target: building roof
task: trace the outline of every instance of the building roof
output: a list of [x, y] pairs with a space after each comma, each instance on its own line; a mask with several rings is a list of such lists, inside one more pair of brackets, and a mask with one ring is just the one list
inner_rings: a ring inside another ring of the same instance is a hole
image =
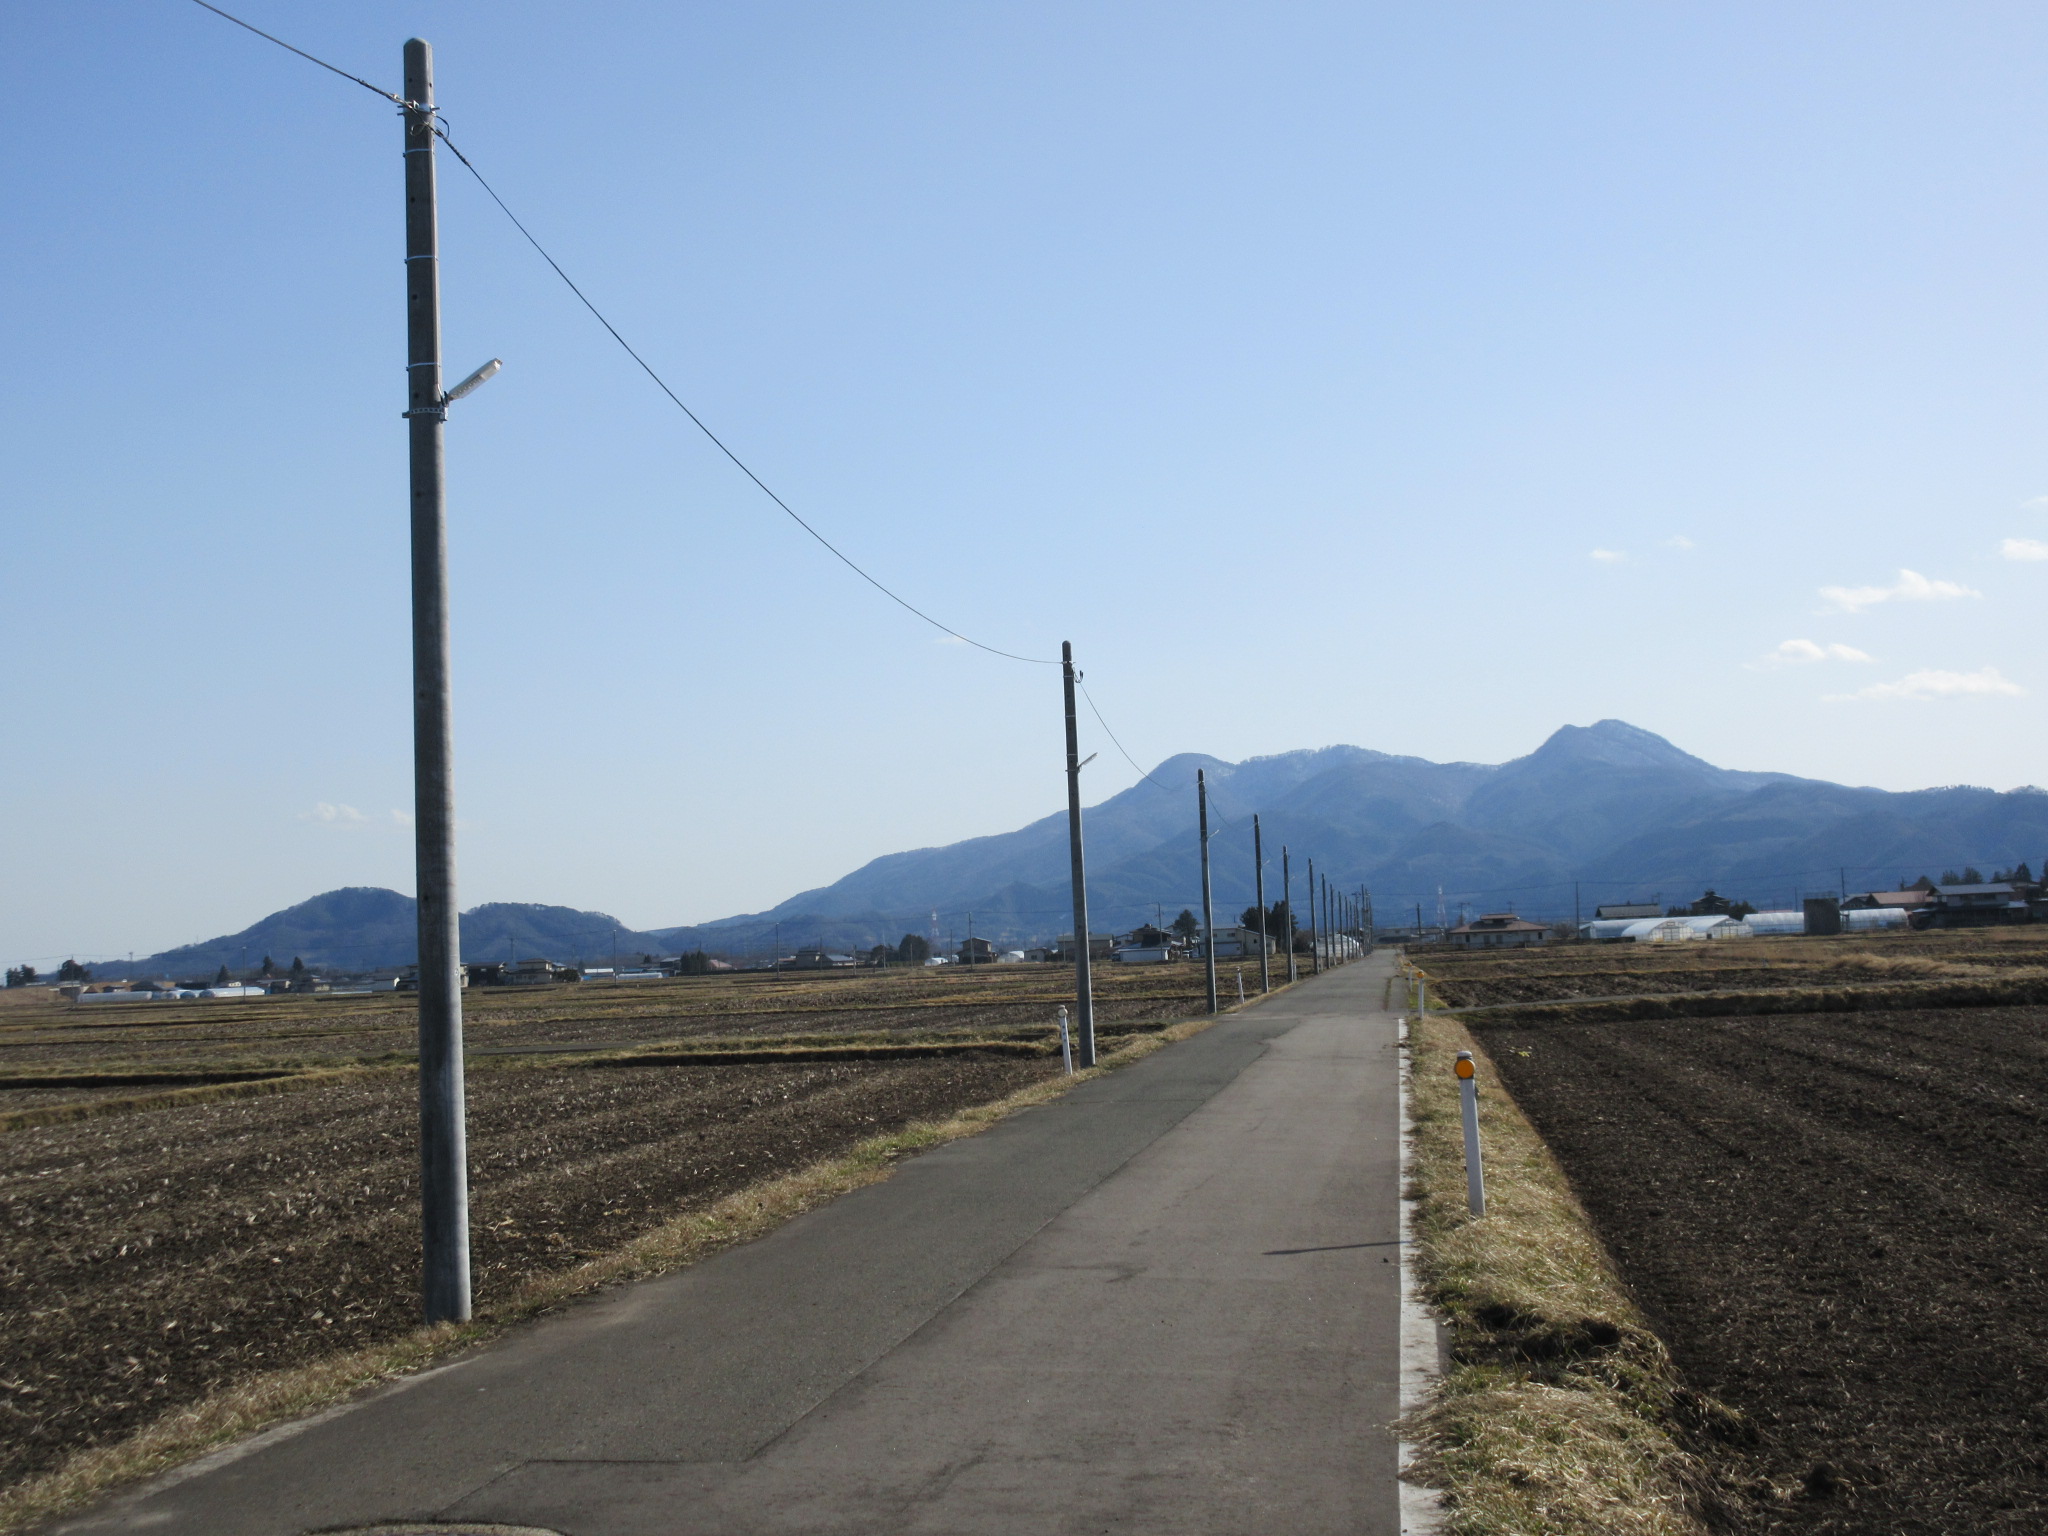
[[1907, 907], [1927, 904], [1932, 898], [1932, 892], [1917, 888], [1900, 891], [1875, 891], [1852, 894], [1847, 900], [1853, 903], [1864, 903], [1877, 907]]
[[1545, 931], [1547, 925], [1529, 921], [1510, 913], [1484, 915], [1450, 930], [1452, 933]]
[[1934, 894], [1941, 896], [1956, 896], [1989, 895], [2012, 897], [2017, 894], [2013, 886], [2006, 882], [1979, 884], [1935, 885]]

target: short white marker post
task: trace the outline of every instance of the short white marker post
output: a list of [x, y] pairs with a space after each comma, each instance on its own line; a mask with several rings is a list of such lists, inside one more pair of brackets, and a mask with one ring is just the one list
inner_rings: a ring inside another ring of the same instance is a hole
[[1066, 1075], [1073, 1075], [1074, 1071], [1068, 1009], [1063, 1005], [1059, 1010], [1059, 1032], [1063, 1064]]
[[1468, 1186], [1468, 1207], [1473, 1217], [1485, 1217], [1485, 1197], [1479, 1133], [1476, 1074], [1476, 1067], [1471, 1051], [1459, 1051], [1453, 1070], [1460, 1081], [1465, 1158]]
[[1427, 982], [1426, 978], [1418, 976], [1417, 983], [1417, 1013], [1426, 1013], [1427, 1007]]
[[1236, 970], [1236, 980], [1239, 1004], [1246, 1002], [1242, 967]]

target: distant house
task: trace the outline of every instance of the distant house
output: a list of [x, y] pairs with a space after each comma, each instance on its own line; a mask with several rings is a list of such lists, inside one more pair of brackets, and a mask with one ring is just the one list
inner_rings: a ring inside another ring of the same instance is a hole
[[1024, 959], [1028, 962], [1042, 963], [1051, 961], [1057, 957], [1054, 949], [1044, 946], [1028, 947], [1023, 953]]
[[1917, 888], [1897, 891], [1873, 891], [1851, 894], [1840, 902], [1842, 911], [1865, 910], [1877, 908], [1902, 909], [1910, 912], [1931, 906], [1934, 900], [1933, 891]]
[[821, 970], [856, 967], [859, 961], [854, 955], [828, 951], [819, 946], [798, 950], [790, 957], [781, 962], [781, 969], [798, 970]]
[[504, 974], [504, 982], [509, 985], [539, 985], [552, 983], [556, 978], [556, 968], [552, 962], [542, 957], [532, 957], [517, 961]]
[[[1486, 914], [1449, 930], [1447, 939], [1451, 946], [1465, 948], [1524, 946], [1544, 943], [1549, 933], [1546, 925], [1523, 919], [1512, 913]], [[1658, 915], [1653, 907], [1645, 916]]]
[[1947, 928], [1990, 926], [2031, 921], [2031, 911], [2024, 893], [2008, 882], [1966, 885], [1936, 885], [1930, 894], [1933, 900], [1914, 915], [1914, 926]]
[[1161, 944], [1127, 944], [1113, 949], [1112, 958], [1116, 962], [1130, 964], [1153, 964], [1170, 962], [1177, 957], [1171, 945]]
[[1642, 903], [1613, 903], [1596, 906], [1595, 920], [1643, 919], [1664, 916], [1663, 909], [1655, 902]]
[[[1115, 947], [1114, 936], [1108, 933], [1099, 933], [1091, 931], [1088, 937], [1090, 958], [1109, 958]], [[1071, 961], [1077, 955], [1074, 935], [1070, 932], [1060, 934], [1055, 950], [1055, 958]]]
[[990, 940], [978, 937], [969, 937], [960, 944], [957, 957], [960, 964], [987, 964], [995, 961], [999, 952]]
[[[1216, 958], [1240, 958], [1272, 951], [1272, 942], [1260, 929], [1237, 926], [1219, 926], [1214, 931]], [[1191, 949], [1196, 957], [1205, 957], [1206, 950], [1203, 941], [1198, 938]]]

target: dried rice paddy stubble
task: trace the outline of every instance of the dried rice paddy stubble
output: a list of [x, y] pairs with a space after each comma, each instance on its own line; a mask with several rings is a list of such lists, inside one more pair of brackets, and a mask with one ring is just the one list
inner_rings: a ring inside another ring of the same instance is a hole
[[1921, 983], [2048, 984], [2048, 925], [1808, 938], [1794, 937], [1656, 944], [1572, 943], [1509, 951], [1460, 951], [1428, 947], [1410, 951], [1445, 1003], [1458, 1008], [1613, 997], [1675, 996], [1713, 991], [1785, 991]]
[[2048, 1530], [2048, 1255], [2041, 1240], [2048, 1175], [2048, 1007], [1999, 1005], [1994, 988], [1974, 1007], [1912, 1008], [1893, 982], [1974, 986], [1981, 975], [2023, 978], [2048, 956], [2047, 934], [2024, 929], [1676, 946], [1676, 956], [1604, 946], [1518, 956], [1498, 972], [1493, 957], [1421, 959], [1454, 1003], [1504, 983], [1578, 996], [1586, 970], [1695, 975], [1704, 991], [1760, 950], [1801, 989], [1831, 1009], [1673, 1018], [1557, 1007], [1472, 1013], [1466, 1020], [1569, 1179], [1643, 1315], [1667, 1344], [1685, 1385], [1741, 1411], [1757, 1440], [1693, 1440], [1722, 1495], [1715, 1523], [1731, 1531], [1901, 1535]]
[[[0, 1019], [0, 1112], [62, 1108], [67, 1094], [92, 1116], [0, 1132], [0, 1480], [18, 1483], [248, 1379], [407, 1337], [417, 1321], [416, 1087], [403, 1052], [413, 1020], [406, 998], [168, 1004], [11, 1007]], [[597, 1263], [685, 1214], [1039, 1084], [1059, 1073], [1051, 1024], [1071, 971], [1008, 966], [962, 977], [709, 978], [640, 985], [558, 987], [508, 999], [474, 988], [465, 997], [472, 1047], [808, 1039], [843, 1040], [847, 1060], [674, 1066], [551, 1054], [471, 1057], [469, 1083], [475, 1255], [479, 1312]], [[1100, 1016], [1137, 1051], [1199, 1008], [1199, 995], [1165, 967], [1104, 978]], [[250, 1068], [316, 1069], [246, 1096], [129, 1107], [94, 1075]], [[956, 1054], [873, 1060], [865, 1046], [935, 1041]]]

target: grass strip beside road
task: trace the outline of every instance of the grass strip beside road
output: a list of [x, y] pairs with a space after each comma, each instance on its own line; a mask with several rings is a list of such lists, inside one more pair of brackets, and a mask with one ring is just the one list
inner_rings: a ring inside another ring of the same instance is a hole
[[[122, 1441], [77, 1452], [48, 1471], [0, 1491], [0, 1536], [72, 1511], [127, 1484], [162, 1473], [269, 1427], [343, 1402], [364, 1389], [429, 1367], [495, 1337], [523, 1321], [604, 1288], [671, 1272], [753, 1239], [821, 1204], [887, 1178], [903, 1157], [978, 1133], [1018, 1111], [1056, 1099], [1074, 1086], [1130, 1064], [1221, 1021], [1204, 1015], [1131, 1037], [1104, 1052], [1097, 1067], [1033, 1085], [1005, 1098], [866, 1140], [838, 1156], [735, 1192], [698, 1211], [685, 1213], [573, 1269], [533, 1278], [465, 1324], [416, 1328], [397, 1339], [246, 1379], [165, 1415]], [[177, 1090], [181, 1094], [278, 1091], [299, 1079]]]
[[[1682, 1387], [1663, 1342], [1645, 1325], [1548, 1148], [1505, 1091], [1485, 1054], [1456, 1019], [1433, 1010], [1411, 1020], [1414, 1231], [1423, 1290], [1451, 1333], [1453, 1364], [1403, 1430], [1419, 1449], [1408, 1476], [1443, 1493], [1450, 1532], [1470, 1536], [1704, 1536], [1716, 1486], [1705, 1462], [1686, 1447], [1700, 1436], [1740, 1438], [1747, 1428], [1732, 1412]], [[1452, 1063], [1460, 1050], [1472, 1050], [1478, 1065], [1488, 1215], [1474, 1220], [1467, 1211], [1460, 1100]]]

